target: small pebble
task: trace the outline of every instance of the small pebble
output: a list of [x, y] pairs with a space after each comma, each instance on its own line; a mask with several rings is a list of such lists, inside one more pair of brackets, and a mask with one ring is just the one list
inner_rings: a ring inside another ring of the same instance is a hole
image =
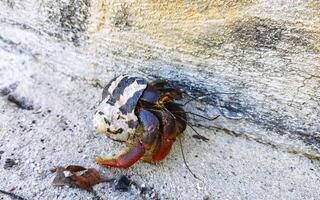
[[11, 93], [17, 88], [18, 84], [17, 82], [12, 84], [11, 84], [8, 86], [4, 87], [0, 89], [0, 94], [4, 96], [9, 94]]
[[20, 96], [16, 94], [11, 94], [8, 96], [8, 100], [11, 102], [15, 103], [19, 108], [28, 110], [32, 110], [34, 108], [32, 99], [22, 96]]
[[115, 186], [115, 189], [123, 192], [128, 191], [128, 189], [130, 185], [131, 181], [125, 176], [124, 175], [120, 177]]
[[143, 183], [141, 186], [141, 193], [145, 193], [147, 190], [147, 188], [145, 184]]
[[64, 176], [67, 177], [71, 177], [73, 175], [72, 172], [68, 171], [63, 171]]
[[210, 200], [210, 199], [209, 195], [205, 195], [203, 198], [203, 200]]
[[15, 161], [15, 160], [9, 158], [7, 159], [6, 160], [4, 165], [4, 169], [8, 169], [13, 167], [13, 166], [17, 164]]
[[153, 199], [156, 197], [156, 193], [152, 193], [150, 197]]
[[1, 156], [4, 152], [5, 151], [0, 151], [0, 159], [1, 161]]

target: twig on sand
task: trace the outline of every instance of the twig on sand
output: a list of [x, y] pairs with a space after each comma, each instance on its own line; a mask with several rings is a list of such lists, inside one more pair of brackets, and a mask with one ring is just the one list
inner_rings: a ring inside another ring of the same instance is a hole
[[7, 195], [13, 199], [20, 200], [28, 200], [24, 198], [13, 193], [4, 191], [2, 190], [0, 190], [0, 193]]

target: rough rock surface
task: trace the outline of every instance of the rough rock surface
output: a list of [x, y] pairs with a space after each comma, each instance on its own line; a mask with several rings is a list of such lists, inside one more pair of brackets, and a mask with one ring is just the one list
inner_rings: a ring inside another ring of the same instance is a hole
[[[127, 199], [151, 198], [172, 199], [317, 199], [319, 195], [320, 123], [320, 4], [317, 0], [302, 1], [277, 0], [173, 1], [167, 2], [146, 0], [127, 1], [83, 0], [45, 0], [41, 1], [29, 0], [21, 1], [5, 0], [0, 2], [0, 89], [18, 83], [17, 88], [10, 90], [10, 94], [29, 99], [32, 104], [32, 110], [24, 110], [8, 100], [8, 94], [0, 93], [0, 189], [13, 192], [29, 199], [85, 199], [92, 198]], [[99, 101], [103, 85], [115, 76], [123, 73], [131, 73], [151, 78], [167, 78], [176, 81], [188, 94], [202, 99], [187, 105], [188, 110], [208, 116], [221, 114], [220, 118], [213, 122], [191, 117], [190, 121], [198, 131], [209, 138], [210, 142], [202, 142], [192, 138], [193, 132], [189, 127], [182, 139], [189, 166], [201, 180], [194, 179], [184, 166], [178, 143], [165, 161], [152, 165], [141, 162], [127, 170], [98, 168], [93, 159], [94, 155], [119, 151], [123, 146], [101, 135], [97, 135], [92, 126], [92, 116], [95, 104]], [[130, 179], [155, 191], [149, 196], [141, 195], [134, 186], [126, 194], [102, 184], [95, 187], [96, 195], [70, 188], [54, 188], [51, 184], [53, 177], [49, 170], [54, 166], [63, 166], [70, 164], [79, 164], [89, 167], [96, 167], [111, 176], [130, 175]], [[9, 168], [4, 168], [7, 158], [16, 163]]]

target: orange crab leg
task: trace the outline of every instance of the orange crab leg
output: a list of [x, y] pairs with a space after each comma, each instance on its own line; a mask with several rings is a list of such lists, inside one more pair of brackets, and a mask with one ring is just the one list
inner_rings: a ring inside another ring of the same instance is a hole
[[159, 100], [158, 100], [157, 104], [159, 105], [163, 105], [168, 102], [172, 100], [173, 99], [175, 98], [171, 95], [172, 94], [168, 92], [164, 94], [163, 94]]
[[156, 111], [155, 113], [159, 118], [161, 122], [163, 125], [163, 133], [161, 139], [160, 137], [160, 142], [155, 151], [153, 155], [152, 159], [156, 161], [162, 160], [167, 156], [170, 151], [172, 146], [175, 141], [176, 137], [184, 131], [186, 127], [185, 121], [186, 117], [185, 113], [181, 112], [177, 112], [169, 113], [171, 111], [183, 111], [183, 109], [177, 104], [169, 102], [165, 106], [169, 111]]
[[159, 80], [149, 83], [148, 85], [141, 97], [140, 100], [153, 104], [159, 105], [161, 106], [170, 101], [174, 99], [178, 100], [182, 98], [182, 92], [177, 88], [171, 84], [167, 81], [163, 80]]
[[152, 160], [157, 161], [163, 160], [168, 154], [170, 152], [172, 145], [173, 144], [175, 140], [171, 140], [162, 138], [159, 140], [161, 140], [160, 144], [157, 148], [157, 150], [152, 157]]
[[107, 158], [97, 157], [96, 160], [98, 163], [104, 166], [115, 167], [127, 168], [131, 166], [141, 158], [144, 154], [146, 150], [150, 149], [152, 145], [156, 139], [159, 131], [159, 122], [157, 118], [154, 114], [149, 111], [142, 109], [139, 112], [139, 118], [144, 128], [144, 132], [142, 137], [136, 145], [128, 150], [124, 153], [114, 158]]
[[139, 142], [131, 149], [127, 152], [117, 157], [118, 158], [105, 159], [101, 157], [97, 157], [96, 160], [100, 165], [105, 166], [112, 167], [116, 167], [127, 168], [131, 166], [136, 162], [144, 155], [145, 151], [145, 150], [141, 143]]
[[160, 138], [159, 139], [160, 141], [153, 154], [152, 159], [156, 161], [163, 160], [167, 155], [169, 153], [177, 135], [177, 132], [176, 121], [172, 115], [166, 111], [162, 110], [156, 110], [158, 111], [154, 111], [154, 112], [160, 120], [163, 126], [162, 130], [162, 134]]

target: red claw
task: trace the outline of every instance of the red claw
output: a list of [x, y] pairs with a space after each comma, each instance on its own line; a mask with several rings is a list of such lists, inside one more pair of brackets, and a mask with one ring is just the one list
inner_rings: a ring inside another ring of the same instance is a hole
[[99, 164], [104, 166], [113, 167], [127, 168], [131, 166], [141, 158], [144, 156], [146, 150], [149, 150], [154, 142], [156, 140], [159, 129], [159, 122], [156, 116], [149, 111], [142, 109], [139, 112], [139, 118], [142, 124], [143, 124], [144, 130], [145, 131], [142, 138], [137, 142], [133, 148], [128, 149], [125, 153], [121, 154], [115, 158], [105, 158], [97, 157], [96, 160]]
[[136, 162], [144, 155], [145, 151], [144, 147], [140, 144], [142, 143], [137, 143], [131, 150], [121, 155], [116, 158], [108, 159], [104, 159], [100, 157], [97, 157], [96, 160], [100, 165], [111, 167], [116, 167], [127, 168], [131, 166]]

